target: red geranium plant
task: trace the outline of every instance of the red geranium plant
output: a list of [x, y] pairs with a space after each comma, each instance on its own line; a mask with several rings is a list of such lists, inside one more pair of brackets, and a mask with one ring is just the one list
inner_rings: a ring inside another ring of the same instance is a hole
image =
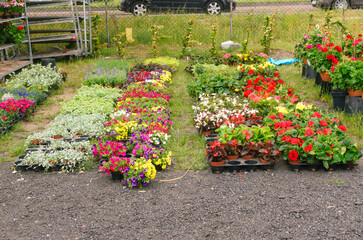
[[317, 72], [332, 71], [334, 72], [335, 68], [334, 68], [342, 58], [342, 48], [339, 46], [332, 43], [327, 43], [329, 44], [323, 45], [319, 44], [315, 46], [313, 52], [310, 56], [313, 64], [312, 66], [315, 71]]

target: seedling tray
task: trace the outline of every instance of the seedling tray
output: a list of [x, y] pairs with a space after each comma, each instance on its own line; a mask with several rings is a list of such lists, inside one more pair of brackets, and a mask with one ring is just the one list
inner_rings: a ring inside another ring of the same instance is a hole
[[261, 163], [261, 161], [257, 159], [244, 159], [240, 158], [235, 160], [231, 160], [220, 166], [211, 166], [212, 173], [235, 172], [234, 171], [238, 172], [243, 171], [255, 171], [259, 169], [266, 171], [270, 171], [274, 168], [274, 164], [267, 164]]
[[344, 170], [350, 170], [359, 164], [353, 164], [355, 165], [350, 164], [346, 164], [340, 163], [333, 164], [329, 166], [329, 169], [327, 169], [321, 164], [310, 164], [305, 162], [297, 164], [291, 164], [287, 162], [289, 166], [291, 171], [293, 171], [298, 172], [302, 170], [315, 171], [321, 170], [332, 171], [339, 170], [337, 169]]
[[[23, 171], [21, 172], [28, 171], [36, 171], [34, 172], [44, 171], [44, 167], [36, 165], [21, 165], [22, 158], [23, 159], [26, 155], [27, 154], [19, 156], [16, 160], [15, 159], [14, 166], [16, 171]], [[61, 164], [56, 164], [48, 169], [50, 170], [48, 171], [59, 171], [62, 169], [63, 165]]]
[[218, 141], [218, 134], [209, 134], [211, 135], [207, 135], [205, 136], [205, 140], [207, 143], [216, 141], [217, 139]]

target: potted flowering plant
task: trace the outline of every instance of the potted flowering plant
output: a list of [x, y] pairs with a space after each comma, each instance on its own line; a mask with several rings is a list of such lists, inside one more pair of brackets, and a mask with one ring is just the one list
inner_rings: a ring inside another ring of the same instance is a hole
[[128, 167], [126, 171], [123, 175], [123, 179], [122, 183], [126, 185], [131, 188], [136, 187], [140, 188], [140, 190], [143, 186], [147, 186], [150, 185], [150, 181], [155, 178], [157, 172], [154, 165], [151, 162], [151, 160], [147, 160], [143, 158], [139, 158], [132, 164]]
[[332, 43], [328, 43], [328, 44], [321, 46], [323, 45], [316, 45], [314, 49], [312, 54], [309, 56], [312, 58], [313, 64], [313, 68], [316, 72], [320, 72], [323, 81], [329, 81], [331, 80], [329, 76], [328, 71], [335, 71], [335, 67], [341, 59], [342, 57], [342, 51], [341, 47]]
[[93, 145], [92, 150], [91, 148], [94, 157], [98, 157], [99, 158], [104, 159], [104, 161], [108, 161], [110, 157], [116, 156], [121, 157], [127, 156], [126, 155], [126, 149], [125, 145], [124, 147], [122, 142], [110, 141], [103, 141], [99, 139], [98, 143]]
[[351, 35], [347, 35], [345, 39], [346, 42], [344, 46], [343, 47], [345, 55], [349, 57], [354, 57], [359, 60], [363, 61], [363, 38], [362, 34], [359, 34], [357, 38], [355, 38], [352, 36]]
[[25, 38], [25, 31], [23, 26], [19, 26], [11, 25], [11, 24], [4, 28], [4, 30], [8, 32], [9, 36], [9, 37], [7, 40], [8, 43], [13, 42], [17, 44], [21, 44]]
[[11, 7], [9, 3], [4, 2], [0, 2], [0, 19], [10, 19], [11, 17], [11, 13], [10, 11]]
[[10, 3], [10, 7], [9, 11], [10, 11], [13, 18], [17, 18], [22, 16], [22, 13], [26, 12], [25, 11], [24, 4], [23, 2], [19, 2], [16, 0], [12, 0]]
[[302, 60], [304, 64], [308, 64], [306, 57], [307, 57], [307, 51], [306, 47], [308, 44], [310, 36], [306, 34], [305, 33], [302, 39], [297, 43], [295, 43], [294, 55], [296, 59]]
[[361, 90], [363, 90], [363, 77], [362, 73], [363, 69], [363, 61], [358, 61], [354, 58], [350, 61], [343, 62], [338, 64], [334, 72], [331, 72], [330, 75], [332, 79], [333, 87], [335, 89], [341, 89], [343, 90], [348, 89], [348, 93], [352, 96], [361, 96]]
[[211, 165], [212, 166], [220, 166], [224, 164], [224, 160], [227, 158], [227, 154], [225, 149], [223, 145], [219, 141], [215, 141], [211, 143], [209, 144], [211, 145], [207, 146], [206, 153], [207, 158]]
[[112, 156], [109, 161], [105, 161], [100, 165], [99, 169], [103, 174], [105, 173], [108, 175], [112, 174], [112, 180], [122, 180], [122, 174], [126, 172], [128, 169], [130, 163], [130, 159], [128, 158], [122, 157]]
[[275, 145], [275, 143], [269, 140], [266, 142], [260, 142], [258, 145], [259, 149], [258, 152], [258, 156], [263, 164], [274, 164], [276, 160], [280, 157], [280, 152]]

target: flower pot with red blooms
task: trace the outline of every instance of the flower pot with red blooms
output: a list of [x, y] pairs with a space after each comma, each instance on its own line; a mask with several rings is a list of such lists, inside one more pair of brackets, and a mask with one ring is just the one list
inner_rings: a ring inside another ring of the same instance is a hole
[[25, 38], [25, 31], [23, 26], [17, 26], [10, 24], [4, 28], [5, 32], [7, 32], [10, 39], [11, 39], [17, 44], [21, 44]]
[[309, 56], [314, 64], [312, 65], [313, 69], [317, 72], [335, 71], [335, 67], [339, 62], [342, 58], [342, 51], [341, 47], [332, 43], [327, 43], [329, 44], [323, 45], [318, 44], [314, 47], [311, 48], [313, 49], [311, 52]]
[[238, 158], [239, 154], [238, 148], [242, 145], [238, 143], [236, 139], [231, 140], [233, 141], [227, 141], [227, 143], [226, 144], [222, 144], [224, 147], [227, 154], [227, 159], [230, 160], [234, 160]]
[[103, 161], [99, 167], [99, 169], [103, 174], [112, 175], [112, 180], [121, 181], [122, 179], [123, 174], [128, 170], [128, 166], [130, 165], [130, 160], [129, 158], [114, 156], [113, 156], [108, 160], [110, 161]]
[[362, 34], [357, 35], [359, 36], [354, 36], [347, 34], [349, 35], [346, 35], [345, 41], [343, 44], [344, 48], [344, 52], [346, 56], [350, 59], [353, 57], [354, 58], [361, 61], [363, 60], [363, 38]]
[[219, 165], [219, 166], [224, 164], [224, 160], [227, 159], [227, 154], [225, 149], [223, 145], [218, 141], [215, 141], [210, 143], [206, 150], [206, 152], [207, 158], [211, 165], [214, 166]]
[[258, 153], [258, 157], [263, 164], [274, 164], [276, 160], [281, 156], [280, 152], [277, 148], [274, 142], [270, 141], [266, 141], [268, 142], [262, 142], [259, 144], [258, 145], [259, 148]]

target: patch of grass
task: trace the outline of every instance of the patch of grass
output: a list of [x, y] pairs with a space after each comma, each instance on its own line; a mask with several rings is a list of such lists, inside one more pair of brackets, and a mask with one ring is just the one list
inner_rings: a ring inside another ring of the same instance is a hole
[[79, 169], [88, 170], [93, 169], [96, 165], [97, 164], [93, 161], [85, 161], [87, 162], [83, 162], [80, 167]]
[[173, 76], [173, 82], [170, 88], [171, 94], [169, 110], [171, 111], [171, 120], [173, 124], [169, 132], [171, 135], [170, 141], [168, 142], [167, 147], [173, 154], [174, 162], [176, 163], [175, 168], [180, 169], [186, 169], [190, 168], [196, 170], [204, 169], [208, 166], [205, 159], [205, 141], [203, 137], [199, 135], [193, 125], [193, 119], [194, 113], [192, 109], [192, 99], [188, 96], [187, 87], [192, 77], [189, 73], [185, 72], [184, 69], [187, 65], [185, 61], [181, 61], [177, 72]]
[[331, 179], [327, 182], [329, 183], [333, 183], [339, 186], [340, 186], [344, 185], [344, 181], [342, 181], [342, 180], [338, 178], [337, 179], [333, 178], [335, 179]]

